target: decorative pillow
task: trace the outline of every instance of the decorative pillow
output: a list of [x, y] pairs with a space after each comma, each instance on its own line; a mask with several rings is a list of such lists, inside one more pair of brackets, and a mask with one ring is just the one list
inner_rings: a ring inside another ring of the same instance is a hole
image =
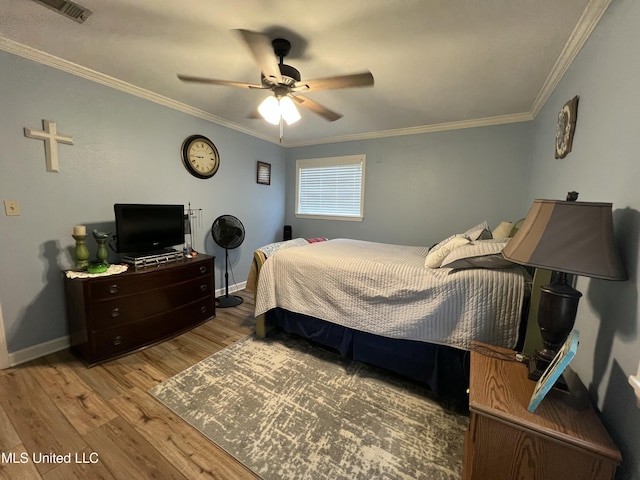
[[470, 243], [470, 239], [462, 235], [453, 235], [440, 242], [430, 249], [425, 259], [425, 266], [429, 268], [438, 268], [447, 255], [454, 250], [459, 247]]
[[513, 226], [512, 230], [510, 232], [509, 237], [514, 237], [515, 235], [522, 226], [524, 222], [525, 218], [521, 218], [523, 219], [518, 220]]
[[449, 253], [441, 263], [441, 267], [446, 268], [460, 269], [477, 268], [487, 268], [491, 269], [512, 267], [514, 264], [503, 257], [501, 251], [510, 239], [505, 239], [480, 240], [457, 248]]
[[314, 243], [326, 241], [329, 239], [325, 237], [316, 237], [314, 238], [308, 238], [306, 239], [308, 243]]
[[510, 222], [502, 221], [497, 227], [492, 230], [493, 239], [502, 239], [510, 237], [510, 233], [513, 228], [514, 224]]
[[491, 239], [492, 237], [491, 231], [489, 230], [488, 223], [485, 221], [469, 229], [461, 235], [468, 237], [472, 241], [478, 240]]

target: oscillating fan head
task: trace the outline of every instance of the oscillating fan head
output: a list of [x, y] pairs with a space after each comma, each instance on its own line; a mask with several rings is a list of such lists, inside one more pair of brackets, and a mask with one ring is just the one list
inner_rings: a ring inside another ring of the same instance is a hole
[[241, 245], [245, 236], [245, 230], [241, 221], [233, 215], [222, 215], [213, 222], [211, 229], [213, 240], [221, 247], [227, 249], [234, 249]]

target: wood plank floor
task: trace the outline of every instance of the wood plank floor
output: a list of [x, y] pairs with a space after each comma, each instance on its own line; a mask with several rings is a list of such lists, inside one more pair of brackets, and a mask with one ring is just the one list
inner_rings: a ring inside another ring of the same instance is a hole
[[148, 394], [148, 389], [251, 333], [255, 331], [252, 293], [239, 291], [245, 302], [237, 307], [216, 310], [217, 317], [178, 337], [119, 359], [89, 369], [69, 351], [62, 351], [16, 367], [0, 371], [0, 479], [166, 479], [253, 479], [257, 477]]

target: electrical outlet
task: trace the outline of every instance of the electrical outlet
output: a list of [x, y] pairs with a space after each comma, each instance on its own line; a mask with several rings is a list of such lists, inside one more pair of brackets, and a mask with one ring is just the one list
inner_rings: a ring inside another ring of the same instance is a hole
[[17, 216], [21, 215], [20, 210], [19, 202], [15, 200], [5, 200], [4, 202], [6, 215], [9, 216]]

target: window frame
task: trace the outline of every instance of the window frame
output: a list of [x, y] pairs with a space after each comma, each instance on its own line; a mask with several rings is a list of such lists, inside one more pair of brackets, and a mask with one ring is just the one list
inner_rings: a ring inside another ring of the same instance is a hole
[[[295, 201], [295, 214], [296, 218], [318, 219], [348, 221], [363, 221], [364, 217], [365, 171], [366, 173], [366, 155], [362, 154], [353, 155], [330, 157], [303, 159], [296, 160]], [[332, 213], [299, 213], [300, 186], [300, 180], [301, 170], [305, 168], [328, 168], [356, 164], [361, 164], [361, 170], [360, 197], [359, 215], [343, 215]]]

